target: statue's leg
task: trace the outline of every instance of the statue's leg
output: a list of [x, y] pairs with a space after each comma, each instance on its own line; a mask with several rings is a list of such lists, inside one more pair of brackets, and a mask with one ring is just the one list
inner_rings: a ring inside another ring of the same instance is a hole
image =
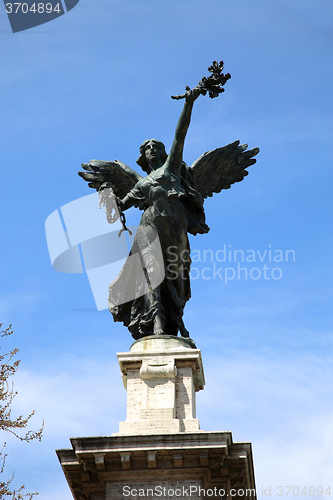
[[153, 329], [154, 335], [163, 335], [164, 333], [164, 322], [160, 314], [158, 313], [157, 313], [154, 318], [154, 331]]
[[189, 332], [186, 328], [182, 319], [179, 327], [179, 330], [182, 337], [184, 337], [189, 338], [190, 336]]
[[153, 329], [153, 335], [160, 335], [165, 334], [165, 316], [162, 304], [161, 297], [161, 287], [157, 286], [154, 290], [150, 291], [148, 295], [149, 295], [150, 309], [154, 310]]
[[164, 270], [164, 265], [163, 258], [158, 247], [159, 253], [156, 249], [156, 239], [158, 242], [158, 235], [156, 231], [153, 227], [140, 225], [136, 236], [136, 240], [138, 245], [137, 253], [139, 257], [146, 282], [148, 286], [149, 290], [145, 296], [144, 300], [145, 306], [142, 312], [141, 329], [144, 330], [146, 335], [160, 335], [165, 334], [165, 314], [161, 299], [161, 285], [155, 286], [159, 276], [163, 278]]

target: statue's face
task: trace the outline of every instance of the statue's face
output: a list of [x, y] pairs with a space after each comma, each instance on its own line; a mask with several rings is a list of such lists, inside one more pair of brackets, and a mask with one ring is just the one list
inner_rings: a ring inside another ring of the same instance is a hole
[[146, 144], [145, 149], [145, 156], [150, 166], [153, 170], [161, 166], [163, 162], [161, 156], [162, 151], [159, 145], [156, 141], [151, 140]]

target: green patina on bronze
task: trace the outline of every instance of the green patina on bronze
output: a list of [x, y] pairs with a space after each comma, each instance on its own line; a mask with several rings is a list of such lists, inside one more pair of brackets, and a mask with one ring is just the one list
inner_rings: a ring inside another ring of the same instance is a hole
[[246, 168], [255, 163], [254, 157], [259, 151], [258, 147], [247, 151], [247, 144], [240, 145], [239, 141], [205, 153], [189, 167], [183, 162], [183, 151], [185, 139], [190, 122], [194, 102], [199, 96], [208, 93], [211, 98], [217, 97], [224, 90], [223, 86], [231, 76], [222, 74], [223, 62], [214, 62], [209, 69], [211, 76], [202, 79], [194, 89], [187, 87], [184, 94], [172, 98], [186, 100], [177, 125], [174, 139], [169, 155], [166, 153], [164, 144], [154, 139], [147, 140], [140, 146], [140, 156], [137, 162], [148, 175], [142, 176], [120, 161], [109, 162], [92, 160], [89, 164], [82, 165], [86, 172], [79, 172], [80, 177], [89, 182], [89, 186], [98, 190], [103, 185], [111, 187], [117, 198], [118, 206], [121, 213], [134, 205], [144, 211], [137, 232], [131, 254], [137, 252], [145, 257], [146, 274], [150, 275], [160, 263], [149, 257], [149, 250], [157, 234], [163, 254], [164, 280], [156, 288], [149, 287], [148, 293], [127, 302], [117, 304], [117, 297], [134, 276], [129, 258], [119, 276], [110, 286], [110, 309], [115, 321], [122, 321], [136, 340], [150, 335], [177, 335], [179, 331], [183, 337], [190, 337], [182, 320], [185, 305], [191, 295], [189, 274], [190, 270], [190, 248], [188, 238], [188, 232], [194, 235], [206, 233], [210, 230], [205, 222], [204, 199], [229, 188], [233, 183], [241, 181], [248, 173]]

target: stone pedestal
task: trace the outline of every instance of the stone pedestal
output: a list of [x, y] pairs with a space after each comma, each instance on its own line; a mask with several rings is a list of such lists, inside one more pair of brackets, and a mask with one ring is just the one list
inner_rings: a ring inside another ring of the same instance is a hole
[[196, 348], [191, 340], [165, 336], [157, 337], [153, 336], [134, 342], [129, 352], [117, 354], [125, 387], [127, 391], [127, 418], [119, 426], [119, 433], [104, 437], [71, 438], [72, 448], [56, 451], [75, 500], [111, 500], [140, 499], [151, 500], [157, 498], [169, 499], [202, 498], [256, 500], [251, 443], [233, 443], [231, 432], [207, 432], [200, 430], [195, 408], [195, 392], [204, 388], [204, 377], [200, 350]]
[[200, 429], [198, 420], [196, 416], [195, 392], [204, 388], [204, 377], [200, 350], [195, 348], [192, 341], [170, 336], [159, 337], [153, 336], [136, 341], [131, 347], [130, 352], [117, 354], [125, 388], [127, 389], [127, 417], [125, 422], [120, 422], [119, 429], [119, 434], [144, 434], [188, 432], [194, 432]]

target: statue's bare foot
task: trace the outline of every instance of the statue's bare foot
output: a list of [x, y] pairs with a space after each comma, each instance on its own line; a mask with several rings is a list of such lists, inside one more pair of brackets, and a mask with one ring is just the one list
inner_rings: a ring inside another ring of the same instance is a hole
[[162, 335], [164, 334], [163, 327], [164, 325], [162, 320], [160, 316], [157, 314], [154, 319], [154, 335]]

